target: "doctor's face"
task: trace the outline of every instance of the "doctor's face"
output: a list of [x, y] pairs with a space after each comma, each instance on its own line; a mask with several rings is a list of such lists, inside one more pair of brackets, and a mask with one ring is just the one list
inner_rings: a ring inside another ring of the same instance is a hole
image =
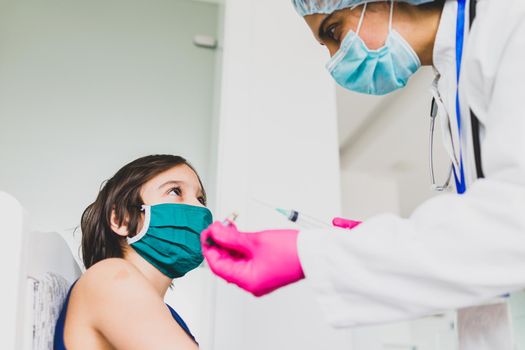
[[[321, 14], [316, 14], [305, 16], [305, 20], [317, 40], [328, 49], [331, 57], [339, 50], [340, 46], [346, 35], [350, 31], [356, 32], [363, 8], [363, 4], [353, 9], [349, 8], [337, 11], [329, 15]], [[388, 32], [390, 3], [375, 3], [373, 4], [368, 4], [359, 35], [363, 40], [369, 49], [378, 49], [384, 45]]]
[[[434, 44], [444, 4], [444, 0], [435, 0], [435, 2], [424, 5], [415, 6], [410, 4], [394, 2], [392, 27], [404, 38], [415, 51], [424, 66], [432, 64]], [[319, 43], [327, 48], [331, 57], [338, 51], [345, 37], [349, 31], [357, 31], [364, 4], [353, 9], [348, 8], [336, 11], [329, 15], [321, 14], [314, 14], [303, 17]], [[367, 5], [359, 35], [369, 49], [374, 50], [381, 48], [385, 43], [389, 32], [390, 2], [374, 2]]]

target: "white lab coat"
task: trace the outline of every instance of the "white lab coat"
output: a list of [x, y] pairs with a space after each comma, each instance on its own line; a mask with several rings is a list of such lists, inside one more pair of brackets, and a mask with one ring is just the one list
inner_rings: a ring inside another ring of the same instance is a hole
[[[372, 218], [351, 232], [342, 233], [339, 229], [304, 231], [299, 235], [298, 246], [300, 259], [309, 283], [313, 286], [319, 301], [331, 324], [337, 327], [355, 326], [408, 319], [481, 303], [499, 295], [525, 288], [525, 111], [522, 106], [525, 100], [525, 0], [478, 0], [476, 21], [466, 39], [460, 89], [464, 130], [461, 139], [469, 191], [462, 196], [450, 193], [438, 196], [421, 205], [408, 220], [387, 214]], [[451, 118], [452, 138], [459, 143], [455, 110], [455, 49], [457, 2], [450, 0], [445, 5], [435, 46], [435, 68], [440, 74], [437, 84], [442, 105]], [[485, 179], [476, 180], [470, 123], [469, 106], [481, 121], [481, 145]], [[444, 135], [446, 142], [451, 135]]]

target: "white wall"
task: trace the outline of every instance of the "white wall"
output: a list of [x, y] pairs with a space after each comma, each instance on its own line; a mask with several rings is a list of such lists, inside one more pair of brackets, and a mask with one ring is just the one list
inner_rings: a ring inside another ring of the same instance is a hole
[[[0, 4], [0, 189], [11, 193], [21, 201], [31, 218], [32, 228], [41, 231], [54, 231], [77, 226], [83, 209], [96, 198], [101, 183], [126, 163], [140, 156], [156, 153], [169, 153], [184, 155], [197, 167], [206, 185], [212, 181], [212, 122], [215, 106], [216, 51], [194, 47], [192, 41], [194, 34], [219, 35], [219, 8], [217, 4], [187, 0], [12, 0]], [[183, 316], [202, 345], [207, 347], [212, 317], [209, 304], [211, 275], [208, 270], [198, 269], [185, 278], [175, 282], [175, 288], [166, 298]]]
[[[226, 0], [221, 110], [219, 124], [217, 213], [219, 219], [233, 211], [240, 212], [238, 224], [241, 229], [252, 230], [284, 227], [288, 224], [264, 205], [258, 204], [253, 197], [276, 206], [297, 208], [325, 219], [340, 212], [339, 171], [336, 117], [335, 86], [321, 64], [327, 58], [321, 47], [315, 41], [289, 1], [273, 0]], [[233, 286], [217, 280], [217, 287], [214, 350], [261, 349], [349, 349], [352, 335], [346, 331], [335, 331], [326, 324], [309, 287], [304, 283], [286, 288], [264, 298], [257, 299]]]
[[[436, 194], [431, 190], [429, 170], [429, 133], [431, 94], [429, 89], [433, 78], [432, 69], [424, 68], [413, 77], [406, 88], [386, 97], [363, 96], [347, 91], [338, 90], [338, 104], [340, 131], [341, 168], [344, 174], [343, 189], [347, 194], [344, 199], [344, 214], [350, 217], [357, 215], [363, 219], [383, 212], [392, 212], [407, 217], [422, 201]], [[436, 160], [436, 170], [440, 181], [446, 178], [449, 163], [441, 142], [441, 133], [438, 122], [436, 126], [435, 148]], [[360, 188], [366, 187], [366, 193], [361, 192], [357, 195], [351, 196], [352, 192]], [[362, 186], [364, 180], [367, 186]]]
[[0, 14], [2, 26], [0, 54], [0, 188], [15, 195], [27, 209], [33, 220], [33, 226], [40, 230], [54, 230], [77, 226], [82, 210], [94, 200], [101, 183], [126, 163], [140, 156], [156, 153], [170, 153], [184, 155], [194, 164], [206, 181], [209, 177], [211, 125], [215, 64], [215, 51], [195, 47], [191, 42], [194, 34], [217, 35], [218, 5], [188, 0], [111, 0], [45, 0], [11, 0]]

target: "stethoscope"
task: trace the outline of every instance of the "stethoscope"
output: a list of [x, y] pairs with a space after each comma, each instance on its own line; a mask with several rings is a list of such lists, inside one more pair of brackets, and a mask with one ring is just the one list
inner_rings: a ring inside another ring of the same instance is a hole
[[436, 179], [434, 161], [434, 147], [435, 125], [437, 116], [438, 108], [437, 103], [433, 97], [432, 101], [430, 117], [429, 146], [429, 158], [431, 185], [431, 190], [438, 192], [442, 192], [450, 188], [450, 183], [453, 175], [454, 169], [453, 163], [450, 164], [447, 177], [445, 181], [439, 186]]
[[[430, 118], [429, 156], [431, 185], [433, 190], [440, 192], [447, 190], [450, 186], [451, 179], [454, 177], [458, 194], [462, 194], [466, 192], [466, 185], [462, 151], [461, 146], [461, 136], [459, 143], [459, 159], [457, 168], [451, 163], [447, 178], [443, 184], [439, 185], [436, 180], [434, 162], [434, 144], [435, 124], [437, 116], [438, 106], [434, 97], [432, 102]], [[456, 79], [457, 83], [456, 92], [456, 112], [459, 136], [461, 134], [462, 127], [459, 98], [459, 84], [463, 51], [465, 24], [465, 18], [466, 0], [458, 0], [458, 11], [456, 31]]]

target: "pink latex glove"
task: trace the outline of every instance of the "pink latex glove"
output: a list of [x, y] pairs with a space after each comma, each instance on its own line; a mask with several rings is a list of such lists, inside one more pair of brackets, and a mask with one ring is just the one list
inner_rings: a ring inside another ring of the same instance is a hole
[[258, 297], [265, 295], [279, 288], [300, 280], [305, 277], [298, 257], [297, 240], [299, 232], [295, 230], [277, 230], [248, 233], [238, 231], [235, 225], [231, 224], [227, 226], [220, 222], [216, 222], [201, 233], [201, 240], [203, 253], [211, 269], [215, 274], [229, 282], [234, 284]]
[[362, 223], [363, 222], [357, 221], [355, 221], [342, 218], [336, 218], [338, 217], [334, 218], [332, 222], [333, 226], [345, 229], [352, 229], [356, 227]]

